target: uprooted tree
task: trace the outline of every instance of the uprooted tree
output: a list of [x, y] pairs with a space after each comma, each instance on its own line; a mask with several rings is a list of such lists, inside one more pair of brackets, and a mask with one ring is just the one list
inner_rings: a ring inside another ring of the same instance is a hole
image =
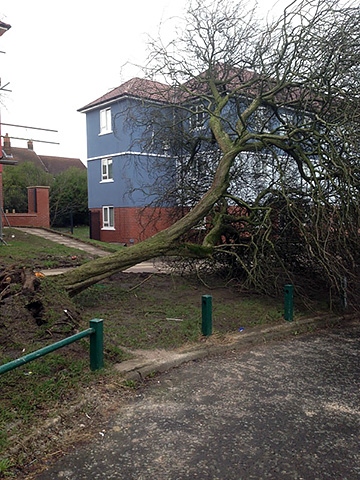
[[[190, 2], [184, 25], [174, 41], [165, 45], [159, 40], [150, 42], [152, 51], [147, 74], [168, 84], [173, 94], [173, 103], [162, 108], [174, 108], [171, 124], [160, 124], [161, 115], [148, 119], [156, 136], [166, 135], [171, 153], [176, 159], [177, 168], [165, 194], [181, 200], [187, 213], [167, 229], [144, 241], [110, 256], [92, 261], [58, 278], [71, 296], [106, 277], [142, 261], [161, 256], [205, 258], [232, 258], [250, 283], [264, 289], [271, 282], [275, 283], [280, 270], [290, 279], [296, 269], [310, 269], [323, 276], [331, 287], [340, 290], [344, 278], [351, 281], [358, 263], [359, 207], [359, 109], [360, 9], [356, 3], [337, 0], [294, 0], [273, 23], [257, 22], [254, 10], [246, 7], [246, 2], [194, 0]], [[205, 218], [206, 227], [200, 243], [190, 243], [188, 234]]]

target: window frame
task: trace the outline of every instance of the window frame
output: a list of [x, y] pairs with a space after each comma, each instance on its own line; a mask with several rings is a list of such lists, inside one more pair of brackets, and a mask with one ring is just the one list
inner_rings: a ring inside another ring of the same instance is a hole
[[205, 111], [202, 105], [195, 105], [191, 108], [190, 125], [190, 130], [193, 131], [201, 130], [204, 126], [205, 122]]
[[112, 126], [111, 111], [111, 107], [106, 107], [108, 108], [101, 109], [100, 112], [100, 130], [99, 135], [103, 135], [105, 134], [112, 133]]
[[113, 174], [113, 159], [110, 157], [106, 157], [101, 159], [101, 182], [112, 182], [114, 181]]
[[115, 230], [115, 226], [114, 207], [111, 205], [106, 205], [102, 207], [102, 230]]

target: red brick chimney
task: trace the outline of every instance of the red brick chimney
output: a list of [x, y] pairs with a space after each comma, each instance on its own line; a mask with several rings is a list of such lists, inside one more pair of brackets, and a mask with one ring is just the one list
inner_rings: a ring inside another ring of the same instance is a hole
[[11, 149], [10, 136], [9, 138], [8, 133], [6, 133], [6, 134], [3, 138], [3, 149], [6, 155], [10, 156], [11, 154]]
[[29, 150], [33, 150], [33, 142], [32, 140], [28, 140], [27, 145]]

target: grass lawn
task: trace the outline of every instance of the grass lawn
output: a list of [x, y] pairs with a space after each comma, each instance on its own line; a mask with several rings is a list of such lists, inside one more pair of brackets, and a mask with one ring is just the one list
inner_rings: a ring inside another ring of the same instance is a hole
[[[15, 265], [26, 268], [38, 269], [47, 268], [55, 268], [61, 266], [76, 266], [92, 259], [91, 256], [80, 250], [66, 247], [66, 246], [52, 242], [38, 236], [28, 234], [16, 229], [10, 228], [4, 228], [3, 238], [7, 245], [0, 244], [0, 267], [5, 268], [11, 265]], [[71, 259], [76, 255], [76, 261]]]

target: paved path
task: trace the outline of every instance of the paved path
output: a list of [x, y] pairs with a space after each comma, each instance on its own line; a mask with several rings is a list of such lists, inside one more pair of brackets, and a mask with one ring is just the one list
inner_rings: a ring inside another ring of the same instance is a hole
[[281, 342], [250, 347], [246, 350], [189, 363], [151, 380], [152, 384], [140, 391], [136, 399], [121, 407], [116, 417], [103, 427], [100, 434], [87, 446], [77, 448], [38, 476], [37, 480], [65, 479], [70, 480], [104, 479], [145, 480], [253, 480], [266, 479], [283, 480], [355, 480], [360, 478], [360, 460], [359, 443], [360, 421], [359, 393], [360, 383], [360, 327], [358, 323], [354, 325], [291, 338]]
[[72, 237], [44, 229], [36, 228], [30, 228], [20, 227], [16, 229], [29, 234], [39, 236], [48, 240], [74, 248], [81, 250], [93, 255], [102, 256], [106, 256], [110, 253], [102, 249], [78, 240]]
[[[97, 247], [78, 240], [72, 237], [44, 229], [34, 228], [18, 227], [17, 229], [28, 234], [39, 236], [53, 242], [65, 245], [69, 247], [84, 251], [92, 255], [102, 257], [109, 255], [109, 252]], [[156, 273], [164, 270], [160, 262], [152, 261], [143, 262], [126, 270], [126, 272], [143, 273]], [[44, 270], [43, 273], [48, 276], [57, 275], [63, 273], [66, 269], [52, 269], [50, 270]]]

